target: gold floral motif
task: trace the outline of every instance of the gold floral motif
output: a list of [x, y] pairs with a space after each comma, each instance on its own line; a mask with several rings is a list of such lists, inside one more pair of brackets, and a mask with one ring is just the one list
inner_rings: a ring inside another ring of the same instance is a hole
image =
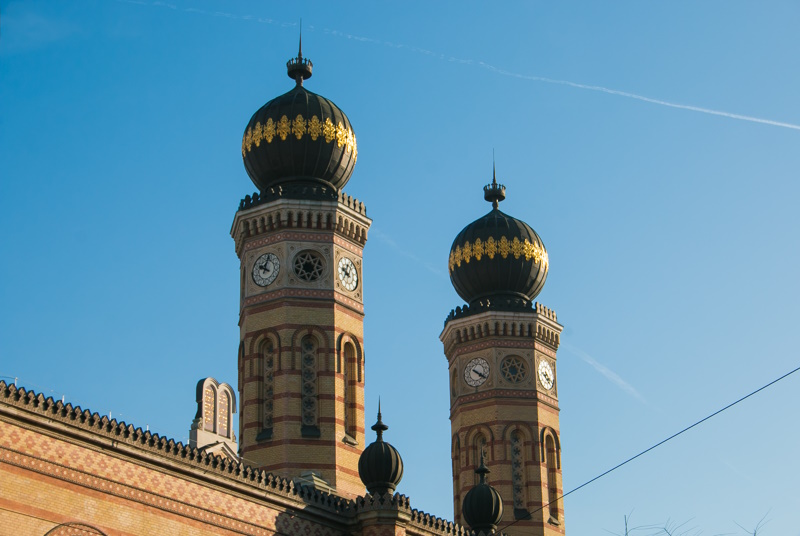
[[335, 126], [330, 118], [325, 118], [323, 122], [316, 114], [309, 120], [305, 120], [302, 114], [298, 114], [295, 119], [291, 120], [284, 114], [277, 122], [269, 117], [263, 125], [258, 121], [254, 127], [247, 129], [242, 141], [242, 151], [243, 157], [252, 150], [253, 146], [259, 147], [263, 139], [270, 144], [276, 135], [282, 140], [286, 140], [289, 134], [293, 134], [299, 141], [307, 132], [315, 142], [321, 135], [328, 144], [335, 140], [338, 147], [345, 147], [345, 151], [351, 151], [356, 161], [358, 153], [356, 136], [352, 130], [346, 127], [340, 122]]
[[313, 115], [311, 119], [308, 123], [308, 132], [312, 140], [316, 141], [322, 132], [322, 124], [317, 116]]
[[537, 253], [537, 249], [538, 249], [536, 245], [530, 243], [529, 241], [525, 240], [524, 245], [524, 255], [526, 260], [531, 260], [533, 257], [538, 263], [538, 259], [536, 259]]
[[340, 121], [336, 127], [336, 134], [335, 134], [338, 147], [342, 147], [346, 141], [346, 130]]
[[496, 247], [496, 243], [493, 237], [490, 236], [486, 241], [485, 250], [487, 256], [491, 259], [493, 259], [497, 251]]
[[259, 147], [262, 139], [263, 132], [261, 123], [257, 122], [253, 130], [253, 140], [256, 146]]
[[306, 122], [301, 114], [298, 114], [292, 123], [292, 132], [296, 137], [299, 141], [303, 135], [306, 131]]
[[270, 143], [274, 137], [276, 133], [276, 129], [275, 124], [272, 118], [268, 118], [267, 122], [263, 127], [263, 138], [268, 142], [266, 143]]
[[509, 243], [508, 239], [503, 235], [499, 241], [498, 253], [499, 252], [501, 256], [505, 259], [508, 255], [510, 251]]
[[452, 250], [449, 255], [448, 264], [451, 273], [455, 267], [460, 267], [462, 262], [468, 264], [473, 258], [479, 262], [483, 256], [493, 259], [497, 254], [504, 259], [512, 255], [516, 258], [524, 257], [526, 261], [533, 259], [535, 263], [540, 265], [546, 269], [549, 267], [549, 257], [543, 247], [526, 239], [520, 240], [517, 236], [510, 241], [504, 236], [497, 240], [490, 236], [484, 242], [478, 237], [473, 244], [468, 241]]
[[472, 255], [472, 248], [468, 240], [464, 245], [462, 249], [462, 258], [464, 262], [468, 264]]
[[517, 260], [523, 253], [524, 247], [523, 242], [520, 242], [518, 238], [514, 237], [511, 243], [511, 252]]
[[329, 143], [334, 139], [336, 130], [330, 118], [326, 118], [323, 127], [323, 134], [327, 143]]
[[473, 245], [473, 254], [478, 262], [484, 254], [483, 243], [480, 238], [476, 238], [475, 242]]
[[280, 136], [281, 140], [285, 140], [290, 132], [290, 122], [287, 116], [283, 115], [277, 124], [276, 132]]

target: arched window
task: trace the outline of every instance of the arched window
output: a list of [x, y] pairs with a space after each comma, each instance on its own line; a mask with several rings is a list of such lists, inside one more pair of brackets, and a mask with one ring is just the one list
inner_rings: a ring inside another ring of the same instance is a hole
[[458, 435], [454, 435], [452, 443], [452, 470], [454, 494], [454, 512], [456, 512], [456, 521], [460, 519], [461, 506], [462, 508], [460, 489], [461, 485], [460, 478], [461, 459], [460, 440]]
[[527, 518], [526, 501], [526, 485], [527, 483], [524, 450], [524, 439], [522, 435], [518, 430], [511, 433], [510, 439], [512, 482], [512, 494], [515, 518]]
[[551, 434], [547, 434], [545, 438], [545, 451], [547, 471], [548, 507], [550, 515], [550, 522], [558, 522], [559, 518], [558, 511], [557, 465], [557, 452], [554, 438]]
[[[482, 433], [478, 433], [474, 438], [473, 447], [473, 457], [472, 461], [474, 466], [477, 468], [481, 461], [481, 454], [484, 458], [484, 461], [488, 464], [490, 458], [487, 439]], [[476, 486], [479, 482], [479, 474], [474, 474], [474, 483]]]
[[301, 420], [302, 424], [301, 435], [305, 437], [320, 437], [320, 431], [318, 425], [318, 401], [317, 374], [318, 344], [314, 337], [307, 335], [302, 338], [301, 343], [301, 365], [302, 385], [301, 406], [302, 416]]
[[356, 366], [356, 353], [353, 344], [348, 342], [344, 346], [344, 361], [343, 365], [344, 393], [345, 427], [345, 431], [351, 438], [356, 439], [357, 422], [356, 407], [357, 409], [356, 390], [357, 379]]
[[275, 345], [272, 339], [268, 339], [261, 345], [261, 393], [260, 418], [262, 430], [257, 437], [257, 441], [272, 438], [274, 413], [274, 374], [276, 359], [276, 354]]

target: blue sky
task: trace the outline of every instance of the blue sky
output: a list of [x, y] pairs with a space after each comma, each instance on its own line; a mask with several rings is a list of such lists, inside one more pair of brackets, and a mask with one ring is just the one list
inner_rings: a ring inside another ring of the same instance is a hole
[[[0, 376], [19, 377], [20, 384], [181, 440], [188, 438], [196, 380], [209, 375], [236, 386], [238, 263], [228, 231], [240, 198], [255, 191], [241, 164], [240, 139], [251, 114], [268, 100], [292, 88], [283, 64], [295, 54], [301, 18], [305, 53], [315, 64], [307, 88], [331, 99], [347, 113], [359, 140], [359, 162], [345, 191], [363, 201], [374, 221], [365, 254], [367, 414], [371, 417], [380, 395], [390, 440], [407, 463], [400, 490], [418, 509], [452, 519], [447, 365], [438, 337], [448, 311], [462, 303], [449, 283], [446, 265], [451, 242], [461, 228], [489, 210], [480, 188], [491, 180], [492, 150], [509, 197], [500, 208], [532, 225], [548, 247], [551, 273], [538, 301], [556, 310], [565, 328], [558, 360], [564, 487], [568, 491], [652, 444], [799, 365], [798, 348], [800, 150], [800, 6], [795, 2], [506, 2], [503, 7], [475, 2], [346, 3], [98, 0], [81, 2], [0, 2], [0, 369]], [[643, 525], [674, 520], [705, 534], [735, 534], [767, 517], [761, 534], [798, 535], [800, 373], [570, 496], [564, 501], [569, 534], [620, 533], [624, 514]]]

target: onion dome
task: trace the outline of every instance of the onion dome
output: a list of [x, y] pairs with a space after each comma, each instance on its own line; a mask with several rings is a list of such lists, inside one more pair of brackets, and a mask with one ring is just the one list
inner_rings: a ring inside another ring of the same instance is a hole
[[466, 226], [456, 237], [451, 247], [449, 258], [449, 271], [451, 281], [458, 295], [472, 306], [478, 304], [497, 306], [518, 303], [526, 305], [542, 290], [547, 276], [549, 265], [548, 255], [542, 240], [529, 225], [504, 213], [498, 209], [499, 202], [505, 199], [505, 186], [498, 184], [494, 175], [492, 183], [484, 187], [484, 198], [494, 206], [489, 213]]
[[503, 501], [498, 491], [486, 482], [486, 475], [491, 471], [485, 466], [483, 453], [481, 453], [480, 465], [474, 472], [479, 475], [479, 483], [466, 493], [462, 505], [462, 513], [467, 524], [476, 532], [482, 532], [486, 534], [490, 534], [495, 532], [503, 514]]
[[304, 88], [303, 81], [311, 77], [313, 65], [311, 61], [302, 57], [302, 42], [297, 57], [287, 61], [287, 75], [296, 81], [294, 89], [269, 101], [253, 114], [245, 130], [242, 143], [242, 154], [246, 171], [255, 185], [263, 193], [280, 184], [312, 184], [332, 186], [335, 190], [342, 189], [352, 175], [357, 155], [356, 137], [348, 118], [333, 102]]
[[359, 475], [369, 493], [373, 495], [389, 493], [393, 494], [403, 475], [403, 463], [399, 452], [390, 444], [383, 441], [382, 434], [389, 428], [381, 420], [380, 402], [379, 405], [377, 423], [370, 428], [378, 433], [376, 441], [367, 446], [360, 456], [358, 465]]

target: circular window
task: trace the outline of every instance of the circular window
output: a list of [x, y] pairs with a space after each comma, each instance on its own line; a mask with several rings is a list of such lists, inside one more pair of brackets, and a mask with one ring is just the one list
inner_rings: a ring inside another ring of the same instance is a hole
[[506, 380], [512, 383], [518, 383], [524, 380], [527, 375], [527, 367], [525, 362], [521, 357], [515, 356], [510, 356], [501, 361], [501, 373]]
[[318, 280], [322, 275], [324, 268], [324, 263], [322, 257], [317, 253], [313, 251], [303, 251], [296, 256], [294, 262], [294, 270], [297, 277], [304, 281], [310, 282]]

